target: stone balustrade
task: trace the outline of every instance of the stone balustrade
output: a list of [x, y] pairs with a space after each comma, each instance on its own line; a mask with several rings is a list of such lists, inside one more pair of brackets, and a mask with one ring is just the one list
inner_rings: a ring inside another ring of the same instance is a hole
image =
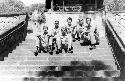
[[4, 16], [0, 18], [0, 55], [2, 55], [6, 54], [11, 50], [12, 50], [14, 46], [15, 46], [22, 41], [26, 39], [25, 38], [27, 33], [27, 27], [28, 23], [27, 16], [23, 14], [24, 15], [19, 15], [15, 14], [17, 15], [12, 15], [8, 17], [9, 16]]

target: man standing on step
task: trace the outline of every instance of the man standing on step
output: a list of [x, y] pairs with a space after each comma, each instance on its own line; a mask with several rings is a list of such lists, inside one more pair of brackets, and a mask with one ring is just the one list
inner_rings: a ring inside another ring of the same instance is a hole
[[53, 30], [52, 28], [50, 39], [49, 37], [49, 52], [52, 56], [53, 52], [52, 53], [53, 49], [53, 43], [55, 40], [56, 46], [56, 54], [58, 54], [62, 52], [61, 47], [61, 40], [60, 36], [61, 34], [61, 30], [59, 26], [59, 21], [56, 20], [55, 22], [55, 26]]
[[33, 31], [34, 37], [36, 42], [35, 43], [36, 47], [35, 56], [39, 54], [37, 53], [41, 53], [40, 44], [40, 39], [39, 39], [42, 33], [41, 33], [43, 29], [43, 27], [45, 23], [44, 21], [41, 23], [38, 22], [39, 16], [39, 14], [38, 10], [35, 10], [33, 14], [31, 20], [32, 18], [33, 24]]
[[35, 55], [38, 55], [38, 53], [41, 53], [40, 44], [40, 39], [39, 39], [41, 36], [42, 29], [41, 25], [37, 22], [33, 22], [35, 23], [35, 26], [33, 28], [33, 32], [36, 43], [36, 50]]

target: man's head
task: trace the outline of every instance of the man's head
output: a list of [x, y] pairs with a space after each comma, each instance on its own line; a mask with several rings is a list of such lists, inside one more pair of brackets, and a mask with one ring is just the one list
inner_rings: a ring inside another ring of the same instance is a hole
[[84, 24], [84, 20], [82, 18], [77, 20], [79, 20], [79, 25], [83, 25]]
[[48, 32], [47, 29], [48, 31], [48, 27], [47, 26], [43, 26], [44, 35], [45, 34], [49, 33]]
[[59, 26], [59, 21], [57, 19], [55, 22], [55, 28], [58, 28]]
[[70, 16], [67, 20], [69, 26], [71, 26], [72, 20], [72, 18]]
[[46, 31], [48, 30], [48, 27], [47, 26], [43, 26], [43, 30]]
[[86, 18], [86, 22], [89, 26], [91, 23], [91, 18]]
[[61, 26], [61, 31], [63, 36], [65, 36], [67, 31], [65, 26], [63, 26], [62, 28]]

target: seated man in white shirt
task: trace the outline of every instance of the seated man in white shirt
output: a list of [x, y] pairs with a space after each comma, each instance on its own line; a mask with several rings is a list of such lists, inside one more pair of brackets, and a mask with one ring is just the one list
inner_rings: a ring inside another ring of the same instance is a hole
[[73, 49], [72, 44], [73, 38], [74, 40], [75, 30], [74, 32], [75, 26], [72, 26], [72, 18], [70, 16], [67, 20], [68, 24], [68, 26], [66, 26], [67, 34], [66, 36], [68, 41], [68, 53], [72, 53], [73, 51], [72, 52]]
[[62, 26], [64, 27], [61, 27], [61, 48], [65, 50], [66, 54], [68, 52], [69, 53], [73, 53], [72, 41], [72, 37], [71, 34], [69, 34], [66, 26]]
[[79, 18], [78, 21], [77, 26], [76, 24], [75, 30], [76, 34], [75, 34], [77, 37], [78, 41], [80, 41], [82, 37], [83, 31], [84, 33], [86, 29], [85, 28], [84, 23], [84, 19], [83, 18]]
[[49, 41], [48, 43], [49, 36], [48, 32], [49, 34], [48, 29], [48, 27], [47, 26], [43, 26], [43, 31], [40, 37], [39, 36], [40, 41], [40, 45], [42, 46], [40, 46], [42, 51], [45, 53], [49, 52], [48, 51], [48, 47]]
[[65, 26], [64, 26], [62, 27], [61, 28], [61, 37], [60, 35], [61, 41], [61, 49], [64, 49], [67, 54], [68, 50], [68, 41], [67, 34], [67, 30]]
[[61, 29], [59, 27], [59, 21], [56, 20], [55, 22], [55, 26], [53, 30], [52, 28], [50, 39], [49, 37], [49, 48], [50, 50], [49, 51], [52, 56], [53, 52], [52, 53], [53, 49], [52, 51], [53, 45], [53, 41], [56, 40], [56, 47], [57, 47], [56, 51], [57, 49], [56, 54], [58, 54], [62, 52], [61, 49], [61, 38], [60, 40]]
[[86, 25], [87, 30], [89, 33], [91, 44], [90, 50], [93, 49], [97, 48], [96, 47], [95, 45], [97, 41], [96, 40], [95, 34], [97, 34], [95, 32], [99, 31], [97, 30], [97, 26], [96, 23], [92, 23], [91, 20], [92, 22], [91, 18], [86, 18], [87, 27]]

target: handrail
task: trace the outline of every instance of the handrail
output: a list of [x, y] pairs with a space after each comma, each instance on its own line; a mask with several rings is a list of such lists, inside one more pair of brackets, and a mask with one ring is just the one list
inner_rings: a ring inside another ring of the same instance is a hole
[[[120, 47], [121, 47], [122, 51], [124, 51], [125, 53], [125, 48], [123, 43], [122, 42], [122, 41], [116, 33], [115, 31], [111, 26], [111, 24], [109, 24], [109, 20], [106, 20], [106, 22], [111, 31], [112, 31], [113, 35], [115, 38]], [[120, 42], [120, 40], [121, 40], [121, 41]]]
[[[115, 32], [111, 26], [111, 23], [110, 25], [108, 20], [105, 21], [108, 26], [108, 27], [112, 33], [114, 37], [121, 48], [122, 45], [118, 38], [117, 37], [116, 33]], [[121, 69], [120, 63], [119, 63], [115, 54], [115, 52], [113, 55], [119, 69], [120, 71]], [[112, 46], [111, 48], [113, 49]], [[123, 49], [122, 48], [122, 50], [123, 50]]]
[[[24, 22], [23, 25], [22, 25], [17, 28], [6, 35], [4, 37], [0, 38], [0, 40], [1, 40], [8, 36], [18, 29], [22, 27], [25, 23], [27, 21], [23, 21], [20, 23]], [[19, 22], [18, 26], [20, 24]]]
[[28, 16], [26, 16], [26, 18], [22, 21], [18, 23], [20, 24], [18, 24], [11, 29], [3, 33], [0, 37], [0, 55], [3, 56], [7, 56], [11, 51], [12, 53], [12, 51], [20, 42], [24, 41], [27, 34], [27, 30], [28, 20]]

